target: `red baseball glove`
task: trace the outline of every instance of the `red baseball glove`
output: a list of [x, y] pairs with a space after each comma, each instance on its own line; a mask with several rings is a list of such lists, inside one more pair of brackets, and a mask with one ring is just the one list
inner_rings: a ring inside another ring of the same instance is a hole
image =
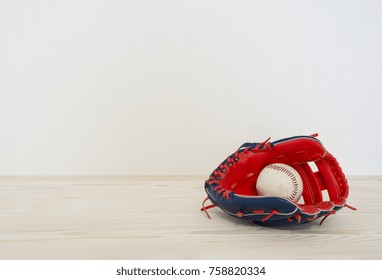
[[[258, 224], [271, 226], [306, 223], [324, 217], [321, 222], [328, 216], [345, 207], [356, 210], [345, 203], [349, 193], [348, 182], [337, 161], [324, 147], [315, 134], [311, 136], [298, 136], [287, 138], [272, 142], [265, 141], [261, 143], [245, 143], [234, 153], [229, 156], [213, 171], [205, 183], [205, 189], [207, 196], [203, 203], [201, 210], [207, 213], [208, 209], [217, 206], [229, 215]], [[256, 189], [256, 183], [260, 172], [268, 165], [279, 163], [285, 164], [294, 168], [301, 177], [303, 185], [302, 197], [304, 202], [293, 202], [287, 199], [278, 197], [260, 196]], [[318, 172], [313, 172], [308, 163], [313, 162], [317, 165]], [[329, 199], [324, 201], [323, 196], [324, 191], [328, 192]], [[207, 199], [211, 201], [212, 205], [204, 206]]]

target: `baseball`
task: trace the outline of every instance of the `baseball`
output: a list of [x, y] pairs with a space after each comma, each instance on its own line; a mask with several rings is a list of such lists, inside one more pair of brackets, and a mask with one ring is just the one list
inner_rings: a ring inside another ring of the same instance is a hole
[[300, 176], [296, 170], [290, 166], [285, 164], [272, 164], [267, 166], [261, 171], [259, 175], [256, 183], [256, 187], [257, 191], [260, 196], [271, 196], [284, 198], [289, 200], [295, 203], [297, 203], [301, 197], [303, 188], [302, 180]]

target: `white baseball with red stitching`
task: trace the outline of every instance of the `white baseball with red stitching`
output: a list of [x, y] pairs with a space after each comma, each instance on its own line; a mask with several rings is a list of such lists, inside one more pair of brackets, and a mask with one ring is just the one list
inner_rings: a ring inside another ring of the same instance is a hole
[[303, 189], [303, 185], [302, 180], [300, 176], [296, 170], [290, 166], [285, 164], [272, 164], [267, 166], [261, 171], [259, 175], [256, 183], [256, 187], [257, 193], [261, 196], [278, 197], [282, 198], [287, 199], [295, 203], [299, 201], [301, 197]]

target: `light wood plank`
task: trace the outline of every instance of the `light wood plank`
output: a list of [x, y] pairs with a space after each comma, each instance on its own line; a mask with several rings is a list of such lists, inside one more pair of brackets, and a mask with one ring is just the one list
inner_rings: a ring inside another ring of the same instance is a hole
[[280, 228], [270, 228], [251, 225], [240, 220], [229, 217], [217, 208], [210, 210], [211, 220], [198, 210], [205, 196], [203, 185], [204, 177], [178, 177], [0, 177], [0, 259], [382, 259], [382, 177], [349, 177], [349, 183], [351, 188], [348, 203], [359, 209], [355, 212], [345, 208], [327, 219], [321, 227], [315, 222], [305, 225]]

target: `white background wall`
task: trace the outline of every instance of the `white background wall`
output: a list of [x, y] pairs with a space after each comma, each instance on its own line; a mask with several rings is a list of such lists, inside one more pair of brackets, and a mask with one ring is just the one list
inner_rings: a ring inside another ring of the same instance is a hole
[[339, 160], [346, 174], [382, 174], [381, 122], [382, 94], [382, 1], [361, 0], [357, 1], [301, 1], [153, 0], [119, 1], [115, 0], [17, 1], [0, 1], [0, 175], [119, 175], [208, 174], [243, 142], [265, 140], [269, 135], [274, 140], [289, 136], [318, 132], [325, 145]]

